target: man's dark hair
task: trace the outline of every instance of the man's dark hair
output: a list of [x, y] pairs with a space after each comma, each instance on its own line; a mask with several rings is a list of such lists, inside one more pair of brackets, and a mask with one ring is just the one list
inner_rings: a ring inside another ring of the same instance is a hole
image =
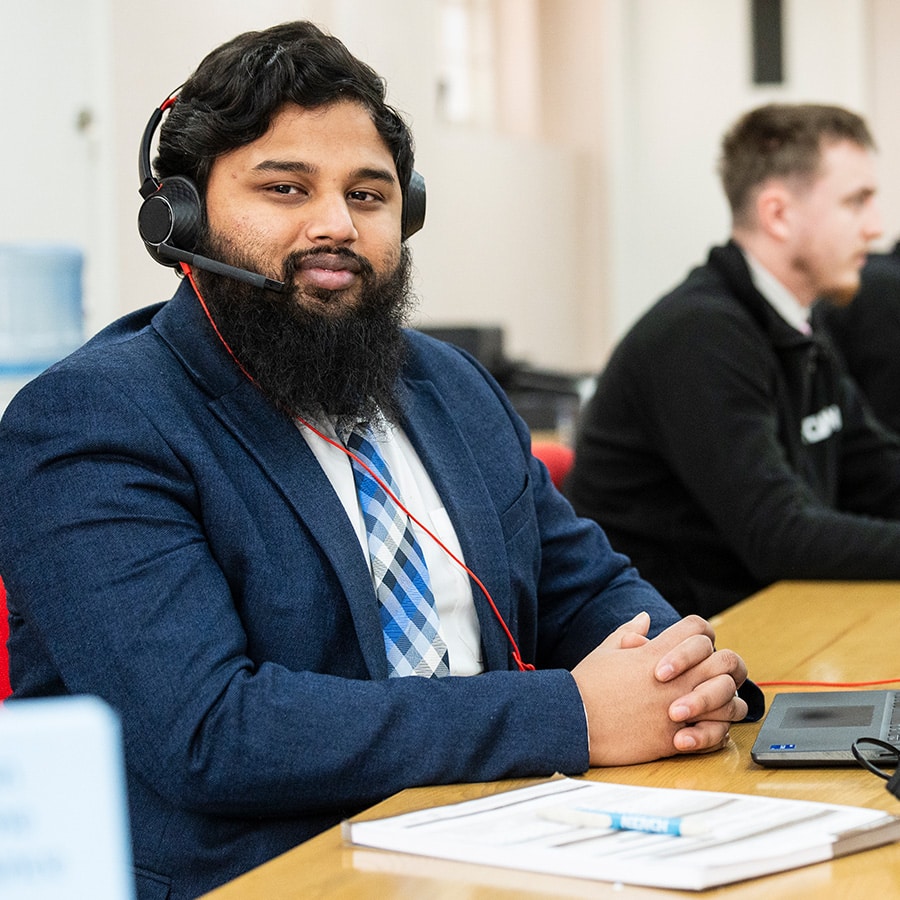
[[265, 134], [275, 113], [289, 101], [307, 109], [318, 108], [343, 100], [357, 101], [369, 111], [376, 129], [392, 154], [404, 196], [413, 170], [414, 152], [411, 133], [399, 114], [385, 102], [385, 81], [368, 65], [353, 57], [341, 41], [308, 22], [299, 21], [241, 34], [209, 53], [182, 87], [161, 128], [155, 170], [161, 179], [177, 174], [193, 179], [203, 197], [214, 160], [224, 153], [250, 143]]
[[792, 178], [802, 182], [811, 180], [818, 172], [823, 148], [836, 141], [848, 140], [864, 148], [874, 149], [874, 140], [864, 120], [855, 113], [837, 106], [813, 104], [770, 104], [750, 111], [740, 118], [724, 136], [719, 166], [719, 173], [736, 224], [746, 224], [755, 190], [770, 178]]

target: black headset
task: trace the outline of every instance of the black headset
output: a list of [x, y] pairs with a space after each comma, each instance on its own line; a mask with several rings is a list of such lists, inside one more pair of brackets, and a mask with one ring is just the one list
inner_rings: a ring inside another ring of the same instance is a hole
[[[140, 182], [139, 193], [144, 198], [138, 213], [138, 230], [148, 252], [159, 264], [174, 267], [180, 262], [275, 291], [285, 291], [285, 284], [256, 273], [225, 264], [194, 253], [202, 218], [202, 204], [197, 186], [191, 178], [180, 175], [167, 176], [162, 183], [153, 175], [150, 158], [151, 142], [165, 112], [177, 99], [171, 97], [153, 112], [144, 130], [140, 145], [138, 163]], [[426, 200], [424, 178], [414, 170], [403, 194], [401, 233], [404, 241], [422, 228], [425, 216]]]

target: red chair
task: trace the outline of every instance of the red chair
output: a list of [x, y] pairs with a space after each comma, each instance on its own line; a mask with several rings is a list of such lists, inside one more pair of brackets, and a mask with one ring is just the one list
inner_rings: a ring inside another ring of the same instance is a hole
[[8, 650], [6, 645], [9, 633], [5, 586], [0, 578], [0, 703], [11, 694], [11, 688], [9, 677]]
[[574, 450], [567, 445], [557, 441], [547, 440], [532, 441], [532, 454], [542, 461], [548, 469], [552, 482], [560, 490], [564, 481], [574, 462]]

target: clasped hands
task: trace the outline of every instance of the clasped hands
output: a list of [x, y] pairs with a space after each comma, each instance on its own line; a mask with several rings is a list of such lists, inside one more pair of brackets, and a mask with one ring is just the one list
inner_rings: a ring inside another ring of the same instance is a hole
[[642, 613], [616, 630], [574, 668], [572, 674], [581, 693], [587, 715], [591, 766], [629, 765], [678, 754], [704, 752], [720, 749], [727, 741], [730, 724], [745, 718], [748, 705], [735, 693], [747, 676], [747, 668], [740, 656], [730, 650], [715, 650], [714, 631], [708, 622], [697, 616], [687, 616], [651, 639], [647, 637], [651, 620], [647, 613]]

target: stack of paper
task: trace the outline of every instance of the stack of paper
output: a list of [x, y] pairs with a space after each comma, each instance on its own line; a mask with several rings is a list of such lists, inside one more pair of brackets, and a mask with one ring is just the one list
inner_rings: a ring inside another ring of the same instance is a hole
[[439, 858], [553, 874], [658, 887], [699, 890], [834, 858], [900, 839], [900, 818], [872, 809], [738, 794], [615, 785], [558, 777], [538, 785], [465, 802], [377, 820], [344, 822], [344, 838], [353, 844]]

